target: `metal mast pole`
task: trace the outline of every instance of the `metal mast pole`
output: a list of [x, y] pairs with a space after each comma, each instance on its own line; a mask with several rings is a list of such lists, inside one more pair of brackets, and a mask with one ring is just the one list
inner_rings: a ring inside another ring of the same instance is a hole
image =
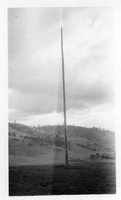
[[66, 99], [65, 94], [66, 96], [65, 87], [65, 78], [64, 63], [64, 57], [63, 42], [63, 29], [61, 26], [61, 48], [62, 62], [62, 75], [63, 89], [63, 104], [64, 118], [64, 127], [65, 141], [65, 164], [67, 167], [69, 163], [68, 160], [68, 146], [67, 139], [66, 124]]

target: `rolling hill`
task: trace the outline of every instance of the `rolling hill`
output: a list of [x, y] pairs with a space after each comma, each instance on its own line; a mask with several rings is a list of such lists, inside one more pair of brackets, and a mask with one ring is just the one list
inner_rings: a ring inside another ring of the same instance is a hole
[[[64, 141], [63, 126], [53, 126], [31, 127], [20, 124], [14, 123], [9, 123], [9, 162], [10, 166], [15, 165], [30, 165], [53, 164], [60, 164], [64, 163]], [[68, 145], [69, 157], [69, 162], [75, 162], [83, 160], [98, 160], [102, 161], [104, 160], [108, 161], [115, 158], [115, 136], [114, 132], [97, 128], [89, 128], [73, 126], [67, 126]]]

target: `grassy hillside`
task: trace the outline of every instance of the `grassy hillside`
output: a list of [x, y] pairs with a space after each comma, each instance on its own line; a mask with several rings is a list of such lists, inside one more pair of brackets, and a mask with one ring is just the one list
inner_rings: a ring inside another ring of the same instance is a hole
[[[9, 123], [9, 157], [10, 165], [16, 165], [39, 164], [55, 164], [64, 162], [64, 135], [63, 126], [52, 126], [34, 127], [34, 128], [20, 124]], [[70, 162], [80, 161], [86, 159], [101, 159], [99, 160], [107, 159], [111, 159], [115, 157], [115, 137], [113, 132], [107, 130], [103, 130], [96, 128], [88, 128], [72, 126], [68, 126], [67, 129], [69, 155]]]

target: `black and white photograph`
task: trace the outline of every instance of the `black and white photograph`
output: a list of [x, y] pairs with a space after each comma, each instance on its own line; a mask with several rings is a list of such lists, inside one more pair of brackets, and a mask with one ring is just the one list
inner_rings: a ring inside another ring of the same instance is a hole
[[0, 2], [0, 199], [4, 200], [13, 199], [24, 199], [71, 200], [121, 200], [121, 0], [32, 0], [5, 0]]
[[115, 141], [114, 108], [114, 78], [112, 57], [113, 41], [113, 9], [109, 7], [40, 7], [36, 8], [8, 8], [8, 76], [9, 98], [9, 120], [8, 124], [9, 144], [9, 196], [55, 195], [109, 194], [116, 194], [116, 166], [115, 162], [116, 158]]
[[35, 8], [8, 8], [8, 71], [9, 105], [8, 133], [9, 171], [9, 196], [58, 195], [114, 194], [116, 193], [116, 162], [115, 135], [114, 112], [114, 69], [112, 60], [113, 38], [113, 9], [109, 7], [39, 7]]

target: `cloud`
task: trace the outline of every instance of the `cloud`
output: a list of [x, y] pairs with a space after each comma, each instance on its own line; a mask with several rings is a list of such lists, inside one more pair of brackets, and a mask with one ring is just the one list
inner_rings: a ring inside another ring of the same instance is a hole
[[112, 38], [111, 21], [111, 13], [109, 9], [105, 8], [56, 8], [26, 9], [20, 8], [22, 9], [9, 9], [8, 15], [9, 27], [8, 25], [9, 47], [9, 88], [11, 92], [9, 96], [9, 107], [11, 110], [11, 118], [13, 111], [20, 114], [16, 115], [21, 118], [26, 116], [38, 115], [62, 111], [62, 88], [61, 65], [60, 33], [60, 25], [63, 20], [64, 34], [64, 47], [65, 65], [67, 104], [67, 111], [80, 111], [90, 109], [93, 107], [102, 105], [112, 104], [113, 100], [113, 81], [111, 59]]

